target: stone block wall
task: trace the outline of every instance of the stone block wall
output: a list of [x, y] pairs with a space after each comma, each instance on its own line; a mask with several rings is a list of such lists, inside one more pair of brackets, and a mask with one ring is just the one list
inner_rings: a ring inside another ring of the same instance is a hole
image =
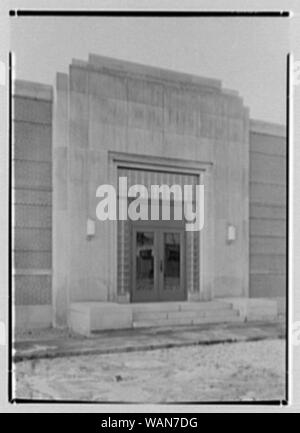
[[250, 123], [250, 297], [283, 297], [286, 293], [286, 210], [287, 203], [286, 190], [287, 179], [286, 174], [287, 157], [286, 150], [286, 132], [284, 127], [255, 120]]
[[[51, 306], [52, 300], [52, 149], [52, 87], [40, 84], [17, 80], [14, 84], [12, 121], [13, 125], [12, 162], [13, 176], [13, 263], [15, 304], [17, 308], [23, 306]], [[23, 311], [19, 313], [23, 318], [28, 314]], [[42, 318], [36, 320], [43, 322]]]

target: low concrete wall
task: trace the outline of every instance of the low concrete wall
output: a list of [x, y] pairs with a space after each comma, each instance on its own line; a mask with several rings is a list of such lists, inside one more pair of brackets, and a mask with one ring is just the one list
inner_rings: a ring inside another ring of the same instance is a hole
[[124, 329], [132, 327], [132, 311], [131, 304], [123, 305], [107, 302], [80, 302], [78, 303], [72, 303], [69, 310], [68, 319], [68, 325], [74, 332], [88, 336], [92, 331], [97, 330]]
[[14, 324], [15, 328], [22, 329], [28, 329], [47, 328], [52, 326], [52, 307], [48, 305], [27, 305], [25, 306], [15, 306], [14, 313]]
[[239, 314], [243, 321], [270, 321], [277, 320], [283, 316], [285, 312], [285, 298], [281, 297], [279, 298], [254, 298], [250, 299], [242, 298], [230, 298], [224, 299], [225, 302], [229, 302], [235, 310], [239, 312]]

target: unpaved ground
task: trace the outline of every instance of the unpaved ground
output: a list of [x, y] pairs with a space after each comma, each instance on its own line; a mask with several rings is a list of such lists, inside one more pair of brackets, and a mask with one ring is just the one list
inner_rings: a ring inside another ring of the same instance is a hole
[[15, 366], [15, 393], [17, 398], [36, 399], [92, 400], [111, 402], [199, 402], [204, 401], [284, 399], [285, 340], [265, 340], [265, 341], [186, 347], [139, 352], [103, 355], [95, 355], [17, 362]]

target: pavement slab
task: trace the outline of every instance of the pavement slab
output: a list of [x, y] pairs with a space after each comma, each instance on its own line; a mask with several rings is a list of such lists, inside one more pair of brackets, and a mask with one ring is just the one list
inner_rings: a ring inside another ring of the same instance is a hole
[[13, 360], [17, 362], [27, 360], [36, 359], [98, 354], [108, 354], [139, 351], [144, 351], [169, 348], [235, 342], [254, 341], [268, 339], [285, 338], [285, 324], [279, 320], [278, 322], [257, 322], [216, 324], [189, 326], [181, 326], [166, 328], [144, 328], [123, 330], [105, 331], [96, 333], [89, 338], [62, 332], [58, 333], [54, 330], [45, 330], [45, 337], [40, 330], [36, 339], [33, 332], [30, 336], [23, 335], [18, 337], [13, 345]]

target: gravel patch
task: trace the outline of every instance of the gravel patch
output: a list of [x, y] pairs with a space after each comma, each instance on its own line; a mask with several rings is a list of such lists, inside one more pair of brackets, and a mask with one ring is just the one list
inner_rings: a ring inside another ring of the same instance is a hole
[[149, 351], [101, 355], [91, 355], [65, 358], [43, 359], [15, 363], [15, 398], [57, 400], [77, 400], [111, 402], [130, 402], [147, 403], [221, 401], [279, 400], [285, 399], [285, 340], [267, 340], [264, 341], [185, 347]]

